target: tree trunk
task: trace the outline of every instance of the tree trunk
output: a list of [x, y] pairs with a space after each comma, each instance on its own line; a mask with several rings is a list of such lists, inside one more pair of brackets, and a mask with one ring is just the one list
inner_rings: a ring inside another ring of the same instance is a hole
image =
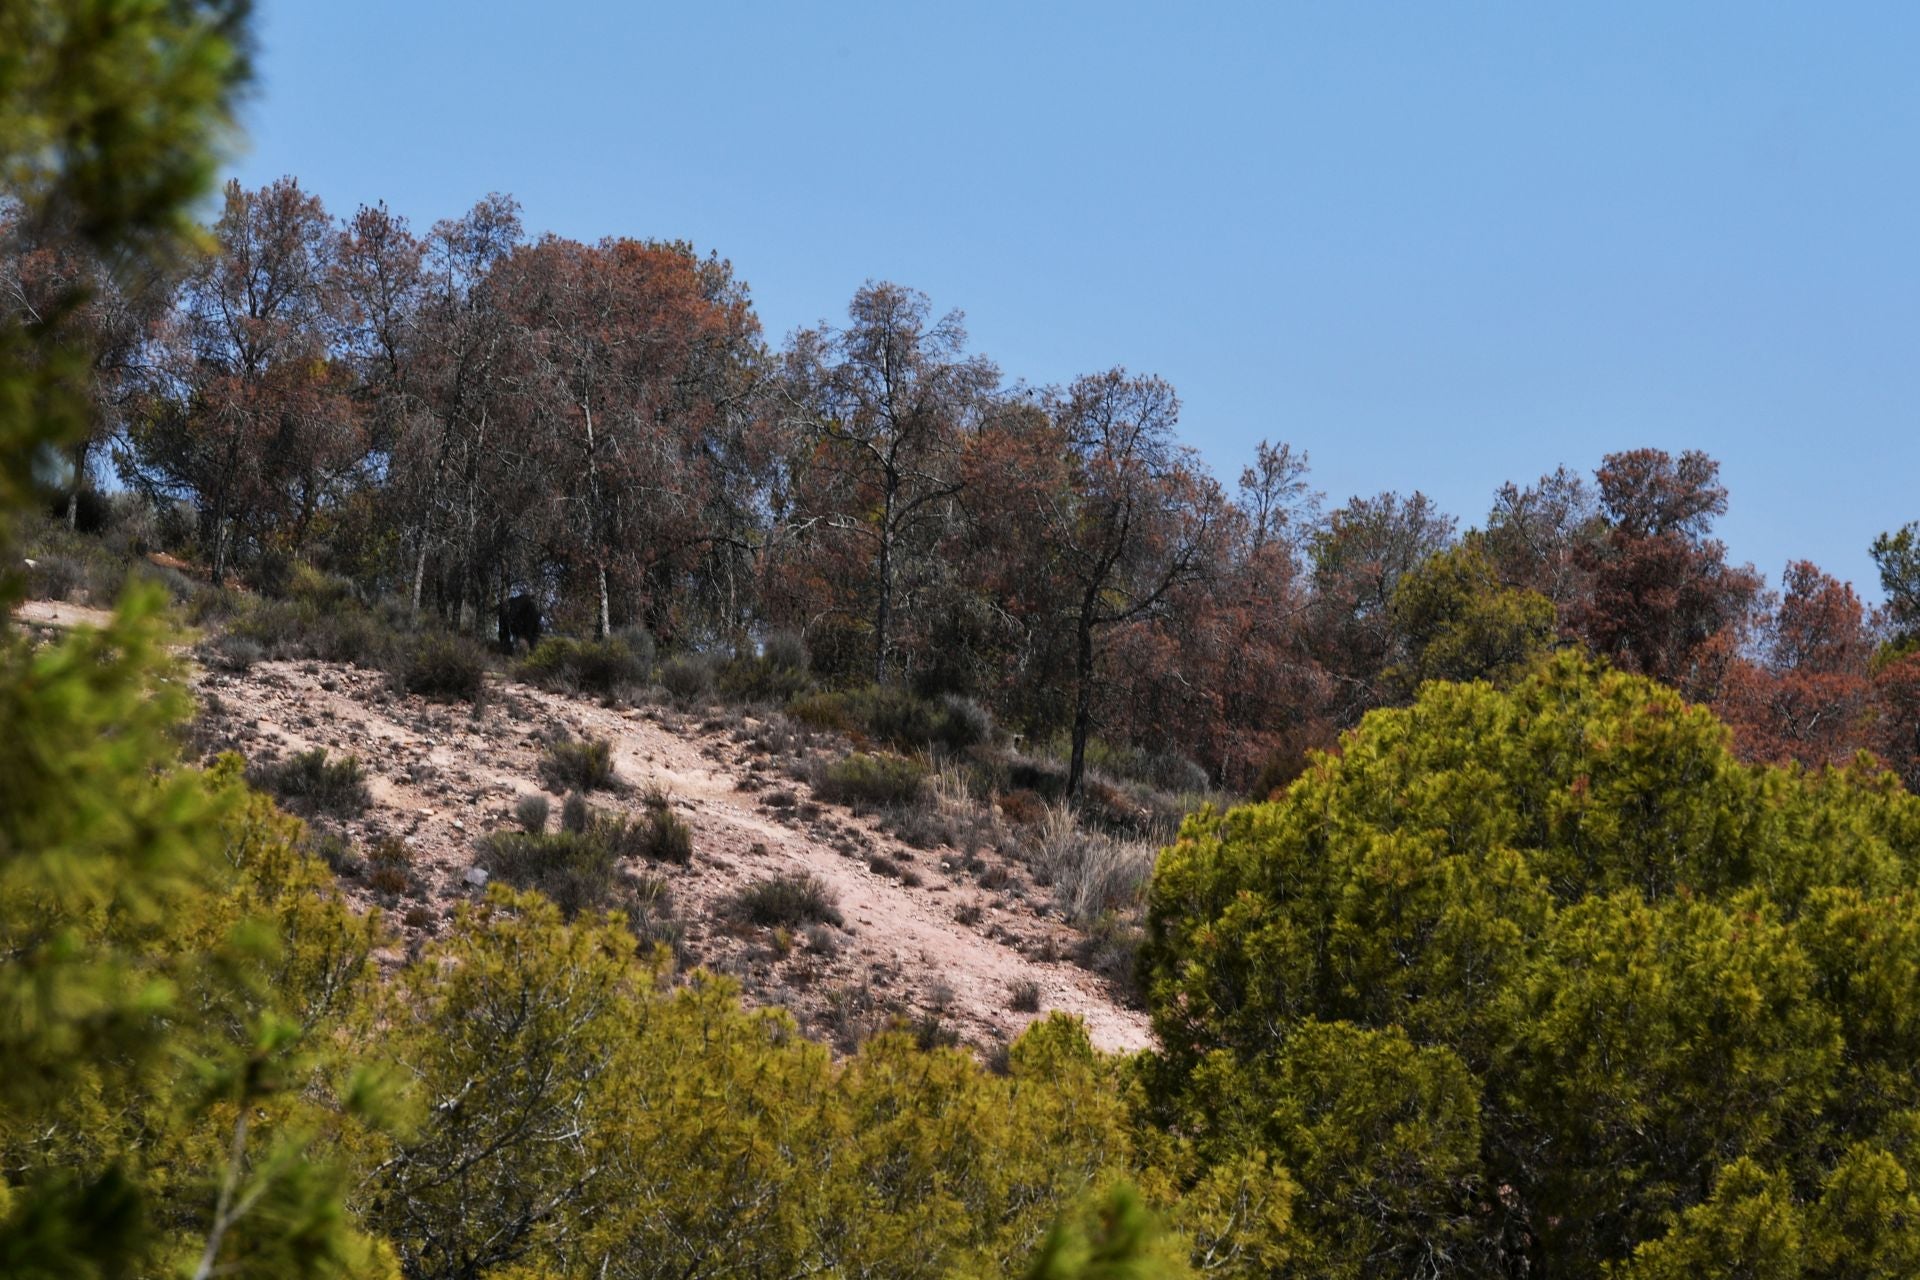
[[428, 550], [427, 530], [423, 527], [419, 539], [413, 575], [411, 591], [411, 614], [417, 618], [420, 612]]
[[596, 623], [596, 639], [605, 640], [610, 634], [610, 602], [607, 573], [604, 561], [598, 561], [596, 565], [598, 589], [598, 613]]
[[1090, 591], [1084, 600], [1077, 628], [1075, 712], [1071, 733], [1071, 748], [1067, 792], [1069, 801], [1078, 801], [1083, 787], [1086, 750], [1092, 722], [1091, 710], [1094, 676], [1093, 613], [1097, 597]]
[[884, 497], [880, 528], [880, 547], [878, 563], [878, 594], [875, 622], [874, 679], [876, 684], [884, 684], [886, 680], [886, 667], [891, 616], [891, 607], [894, 537], [893, 514], [899, 479], [890, 466], [885, 477]]
[[86, 476], [86, 461], [90, 448], [90, 441], [82, 441], [75, 449], [73, 462], [74, 472], [66, 513], [66, 520], [69, 531], [77, 531], [77, 517], [79, 500]]
[[879, 578], [875, 625], [874, 680], [877, 685], [885, 683], [888, 634], [890, 624], [892, 552], [891, 539], [883, 535], [881, 544], [878, 568]]

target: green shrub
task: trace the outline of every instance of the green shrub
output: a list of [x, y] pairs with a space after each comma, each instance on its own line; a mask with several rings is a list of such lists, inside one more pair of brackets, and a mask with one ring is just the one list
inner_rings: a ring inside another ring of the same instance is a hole
[[648, 817], [648, 834], [645, 855], [652, 860], [685, 866], [692, 859], [692, 837], [690, 827], [668, 808], [653, 808]]
[[800, 695], [812, 685], [805, 642], [791, 632], [777, 632], [767, 638], [757, 653], [741, 653], [724, 666], [718, 677], [720, 690], [730, 701], [786, 704]]
[[657, 644], [652, 634], [642, 626], [630, 626], [616, 629], [612, 640], [624, 645], [641, 670], [641, 680], [645, 679], [653, 670], [657, 657]]
[[403, 673], [407, 651], [400, 636], [388, 623], [354, 602], [325, 607], [311, 600], [255, 600], [243, 605], [228, 627], [231, 632], [259, 643], [268, 656], [276, 660], [311, 658]]
[[777, 631], [768, 635], [761, 648], [760, 659], [773, 669], [798, 672], [806, 672], [811, 662], [804, 638], [797, 633], [789, 631]]
[[545, 794], [536, 793], [521, 797], [515, 805], [515, 820], [523, 831], [537, 834], [545, 830], [549, 820], [550, 802]]
[[603, 835], [593, 831], [579, 832], [565, 830], [543, 833], [512, 830], [494, 832], [481, 839], [478, 851], [478, 864], [503, 882], [543, 893], [570, 917], [584, 910], [602, 910], [612, 902], [616, 885], [616, 855]]
[[605, 739], [572, 740], [562, 738], [550, 744], [538, 764], [539, 777], [550, 791], [558, 792], [570, 789], [583, 792], [598, 789], [614, 790], [615, 782], [611, 754], [611, 744]]
[[309, 604], [323, 611], [334, 610], [358, 606], [354, 584], [345, 577], [325, 572], [305, 563], [297, 563], [289, 570], [284, 594], [290, 599]]
[[322, 814], [353, 816], [364, 811], [372, 800], [356, 757], [349, 755], [330, 762], [325, 748], [314, 748], [272, 764], [254, 766], [247, 770], [246, 778], [251, 785], [274, 796], [287, 808], [307, 815]]
[[243, 635], [225, 633], [200, 646], [198, 651], [202, 659], [211, 667], [233, 673], [243, 673], [265, 657], [265, 649], [256, 641]]
[[844, 922], [832, 893], [821, 881], [810, 875], [797, 874], [759, 880], [741, 889], [724, 904], [725, 913], [735, 919], [756, 926], [792, 929], [811, 924], [830, 924], [843, 927]]
[[788, 705], [787, 715], [820, 729], [861, 735], [905, 751], [940, 747], [957, 753], [990, 740], [993, 725], [988, 712], [970, 699], [952, 697], [925, 699], [904, 688], [892, 686], [868, 686], [857, 689], [817, 694], [796, 699]]
[[592, 815], [592, 811], [584, 795], [577, 791], [570, 791], [563, 800], [560, 822], [561, 829], [569, 832], [582, 833], [586, 831]]
[[431, 632], [416, 639], [408, 651], [400, 681], [406, 692], [438, 701], [473, 701], [484, 692], [487, 661], [483, 648], [470, 638], [443, 632]]
[[685, 702], [711, 696], [715, 686], [715, 665], [709, 656], [702, 654], [682, 654], [672, 658], [662, 665], [660, 672], [660, 684], [673, 696]]
[[617, 637], [599, 641], [581, 641], [563, 637], [547, 636], [518, 667], [519, 678], [548, 689], [606, 695], [647, 682], [651, 661], [634, 652], [627, 640]]
[[855, 806], [890, 807], [908, 805], [920, 798], [926, 782], [927, 770], [917, 762], [898, 756], [858, 752], [816, 768], [812, 780], [815, 794], [824, 801]]
[[841, 692], [819, 692], [794, 698], [786, 707], [784, 715], [791, 720], [823, 732], [850, 734], [861, 729], [848, 704], [847, 695]]

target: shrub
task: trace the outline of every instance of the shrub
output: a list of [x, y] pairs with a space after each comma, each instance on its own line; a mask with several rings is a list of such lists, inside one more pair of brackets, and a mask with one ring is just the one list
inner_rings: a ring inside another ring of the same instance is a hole
[[347, 878], [357, 878], [365, 872], [365, 864], [355, 853], [349, 841], [338, 833], [309, 826], [304, 841], [304, 848], [308, 854], [321, 860], [337, 875]]
[[745, 923], [763, 927], [796, 928], [811, 924], [844, 925], [831, 891], [812, 875], [798, 874], [759, 880], [738, 891], [725, 905], [726, 914]]
[[812, 782], [816, 795], [827, 802], [881, 807], [909, 805], [921, 796], [928, 771], [917, 762], [898, 756], [856, 752], [842, 759], [822, 765], [814, 771]]
[[587, 830], [591, 817], [591, 809], [585, 797], [576, 790], [568, 793], [563, 802], [561, 814], [561, 829], [569, 832], [582, 833]]
[[689, 826], [667, 808], [653, 808], [648, 819], [649, 828], [644, 855], [653, 860], [686, 866], [692, 859], [692, 836]]
[[404, 868], [388, 864], [375, 866], [368, 872], [367, 881], [369, 887], [382, 893], [398, 895], [406, 892], [411, 882]]
[[515, 820], [523, 831], [536, 834], [544, 831], [548, 822], [550, 811], [550, 802], [545, 794], [537, 793], [521, 797], [515, 807]]
[[677, 966], [684, 966], [691, 958], [684, 924], [676, 918], [671, 893], [665, 881], [656, 876], [627, 877], [630, 900], [627, 910], [629, 928], [642, 951], [664, 946], [669, 949]]
[[552, 635], [543, 639], [517, 669], [521, 679], [545, 688], [605, 695], [645, 683], [651, 669], [651, 640], [645, 657], [635, 653], [628, 640], [614, 637], [599, 641], [580, 641]]
[[251, 785], [276, 797], [285, 807], [308, 815], [321, 814], [352, 816], [363, 812], [372, 800], [357, 759], [350, 755], [330, 762], [325, 748], [314, 748], [273, 764], [253, 766], [247, 770], [246, 777]]
[[1023, 979], [1013, 983], [1009, 990], [1009, 1008], [1017, 1012], [1034, 1013], [1039, 1011], [1041, 1002], [1041, 993], [1038, 983], [1031, 979]]
[[617, 873], [614, 855], [606, 840], [594, 831], [580, 832], [564, 830], [548, 833], [533, 833], [519, 830], [497, 831], [481, 839], [477, 863], [496, 877], [515, 886], [537, 890], [547, 896], [570, 917], [582, 911], [604, 909], [613, 900]]
[[652, 634], [642, 626], [629, 626], [615, 630], [613, 639], [624, 645], [634, 661], [641, 670], [643, 679], [653, 671], [657, 656], [657, 644]]
[[804, 638], [797, 633], [789, 631], [777, 631], [770, 634], [762, 645], [761, 660], [774, 669], [787, 671], [804, 672], [809, 668], [810, 660]]
[[200, 646], [199, 652], [208, 665], [232, 673], [244, 673], [265, 656], [264, 648], [256, 641], [242, 635], [226, 633]]
[[357, 605], [356, 594], [352, 582], [343, 576], [331, 574], [304, 563], [295, 563], [287, 574], [284, 594], [291, 599], [310, 604], [323, 611], [329, 611]]
[[611, 754], [611, 744], [605, 739], [576, 740], [563, 738], [551, 743], [539, 762], [538, 773], [548, 790], [556, 792], [570, 789], [583, 792], [598, 789], [614, 789], [615, 783]]
[[400, 678], [406, 692], [439, 701], [473, 701], [483, 693], [487, 666], [483, 647], [469, 638], [442, 632], [434, 632], [419, 637], [409, 648]]
[[808, 696], [790, 703], [787, 714], [817, 728], [864, 736], [903, 750], [918, 750], [939, 747], [958, 752], [986, 741], [991, 735], [991, 719], [986, 710], [967, 698], [948, 697], [938, 700], [922, 698], [907, 689], [894, 686], [868, 686], [862, 688]]
[[945, 1024], [937, 1012], [929, 1011], [905, 1024], [900, 1028], [910, 1034], [917, 1048], [923, 1052], [930, 1052], [936, 1049], [957, 1047], [960, 1042], [959, 1031]]
[[711, 696], [715, 686], [715, 667], [711, 658], [703, 654], [682, 654], [672, 658], [662, 665], [659, 676], [661, 685], [674, 697], [683, 701], [690, 701]]
[[1037, 826], [1044, 822], [1049, 812], [1049, 807], [1044, 799], [1034, 791], [1022, 789], [1010, 792], [1001, 797], [999, 803], [1002, 814], [1010, 822], [1023, 827]]

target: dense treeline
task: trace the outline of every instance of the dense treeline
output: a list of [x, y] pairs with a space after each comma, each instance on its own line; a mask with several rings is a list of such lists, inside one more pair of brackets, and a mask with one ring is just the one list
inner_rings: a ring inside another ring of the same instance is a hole
[[[60, 457], [80, 465], [116, 431], [131, 474], [182, 487], [209, 563], [269, 576], [276, 557], [311, 557], [470, 626], [505, 584], [529, 584], [583, 624], [704, 636], [803, 615], [829, 671], [976, 689], [1047, 723], [1151, 737], [1152, 716], [1175, 715], [1222, 770], [1308, 745], [1302, 726], [1359, 723], [1272, 802], [1194, 816], [1156, 871], [1146, 963], [1159, 1048], [1129, 1060], [1100, 1057], [1071, 1020], [1043, 1019], [995, 1067], [887, 1034], [841, 1062], [704, 975], [676, 985], [623, 923], [496, 888], [419, 957], [397, 957], [379, 917], [350, 911], [290, 820], [245, 785], [236, 760], [186, 767], [178, 736], [187, 708], [157, 590], [130, 588], [109, 625], [42, 644], [0, 628], [0, 1264], [6, 1276], [1031, 1276], [1039, 1280], [1186, 1276], [1907, 1277], [1920, 1270], [1920, 801], [1869, 759], [1815, 770], [1749, 764], [1702, 698], [1726, 708], [1750, 753], [1822, 760], [1869, 740], [1911, 719], [1920, 558], [1913, 527], [1875, 545], [1892, 603], [1881, 620], [1809, 566], [1772, 599], [1709, 538], [1723, 499], [1707, 459], [1618, 454], [1588, 492], [1570, 475], [1504, 493], [1484, 530], [1460, 539], [1424, 499], [1387, 496], [1316, 517], [1291, 453], [1265, 449], [1233, 502], [1174, 443], [1171, 389], [1116, 372], [1017, 397], [936, 324], [915, 366], [883, 337], [918, 300], [875, 288], [849, 331], [799, 339], [777, 374], [717, 357], [752, 328], [725, 269], [660, 246], [509, 246], [446, 306], [466, 317], [448, 366], [364, 334], [357, 367], [321, 305], [319, 276], [270, 288], [230, 257], [195, 259], [181, 304], [166, 287], [244, 51], [244, 9], [218, 0], [0, 4], [0, 138], [18, 235], [59, 226], [70, 256], [0, 328], [0, 602], [19, 600], [19, 527]], [[181, 326], [208, 363], [158, 364], [147, 338], [110, 356], [118, 315]], [[656, 305], [641, 281], [685, 286], [675, 332], [648, 347], [627, 326]], [[290, 185], [269, 198], [312, 246], [337, 234]], [[633, 492], [650, 484], [687, 499], [675, 533]], [[1048, 705], [1020, 663], [1065, 675], [1066, 701]], [[246, 232], [245, 262], [276, 260], [287, 243]], [[589, 313], [554, 305], [565, 280], [599, 298]], [[473, 299], [496, 283], [516, 301], [493, 312]], [[1608, 660], [1541, 651], [1573, 638]], [[1262, 752], [1228, 764], [1244, 725]], [[621, 287], [581, 264], [619, 259]]]
[[1036, 742], [1061, 740], [1077, 792], [1090, 738], [1197, 760], [1220, 786], [1266, 793], [1371, 708], [1404, 703], [1424, 679], [1511, 678], [1544, 651], [1573, 644], [1718, 709], [1752, 760], [1840, 763], [1864, 747], [1920, 782], [1917, 524], [1875, 545], [1889, 604], [1877, 613], [1813, 564], [1792, 563], [1775, 592], [1711, 536], [1729, 498], [1710, 458], [1637, 449], [1608, 456], [1590, 479], [1563, 469], [1530, 485], [1504, 485], [1480, 526], [1465, 533], [1423, 495], [1378, 494], [1326, 510], [1296, 449], [1263, 444], [1230, 490], [1180, 440], [1180, 400], [1166, 381], [1115, 369], [1042, 389], [1008, 381], [924, 295], [889, 283], [863, 286], [841, 325], [802, 330], [772, 349], [730, 264], [680, 243], [528, 237], [512, 200], [496, 195], [422, 233], [377, 204], [338, 220], [291, 178], [254, 191], [230, 185], [207, 251], [165, 280], [127, 280], [55, 222], [12, 214], [5, 223], [4, 295], [21, 317], [77, 281], [91, 290], [71, 321], [91, 343], [91, 426], [69, 449], [61, 508], [75, 521], [110, 470], [162, 517], [153, 537], [212, 571], [278, 590], [296, 561], [348, 577], [361, 592], [467, 632], [484, 632], [509, 594], [528, 593], [565, 629], [601, 637], [638, 630], [682, 648], [741, 647], [776, 629], [802, 634], [822, 676], [977, 697]]

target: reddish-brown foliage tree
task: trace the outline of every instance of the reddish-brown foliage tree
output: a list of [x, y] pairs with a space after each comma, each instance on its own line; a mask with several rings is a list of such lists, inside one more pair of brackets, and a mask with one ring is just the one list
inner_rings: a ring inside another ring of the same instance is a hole
[[214, 579], [223, 580], [236, 539], [256, 550], [300, 551], [318, 513], [343, 494], [369, 456], [369, 438], [354, 405], [352, 370], [333, 359], [331, 337], [340, 326], [343, 298], [336, 270], [338, 239], [322, 204], [288, 177], [253, 192], [229, 182], [222, 215], [212, 230], [217, 249], [190, 274], [185, 285], [176, 367], [183, 397], [142, 425], [139, 478], [151, 488], [196, 499]]
[[1795, 760], [1810, 767], [1844, 763], [1867, 743], [1867, 717], [1871, 692], [1869, 669], [1875, 646], [1867, 612], [1852, 589], [1804, 561], [1789, 564], [1777, 604], [1761, 621], [1751, 655], [1732, 661], [1712, 705], [1734, 730], [1737, 748], [1746, 759], [1774, 763]]
[[1718, 482], [1718, 463], [1692, 450], [1675, 459], [1661, 450], [1643, 449], [1607, 455], [1597, 473], [1601, 511], [1608, 524], [1604, 539], [1579, 545], [1575, 564], [1593, 579], [1592, 595], [1577, 619], [1579, 630], [1594, 651], [1630, 670], [1653, 676], [1695, 697], [1711, 690], [1716, 672], [1710, 669], [1708, 643], [1724, 633], [1737, 637], [1761, 588], [1760, 576], [1749, 566], [1729, 566], [1723, 544], [1710, 537], [1713, 519], [1726, 511], [1727, 492]]
[[512, 324], [513, 358], [509, 405], [521, 439], [543, 477], [544, 507], [532, 515], [544, 552], [566, 570], [584, 574], [595, 635], [605, 636], [613, 626], [616, 591], [632, 602], [621, 615], [640, 616], [640, 587], [655, 566], [704, 537], [721, 449], [711, 445], [724, 435], [743, 383], [740, 369], [757, 338], [757, 323], [723, 263], [704, 268], [689, 246], [610, 239], [594, 247], [550, 237], [514, 252], [495, 269], [492, 284]]

